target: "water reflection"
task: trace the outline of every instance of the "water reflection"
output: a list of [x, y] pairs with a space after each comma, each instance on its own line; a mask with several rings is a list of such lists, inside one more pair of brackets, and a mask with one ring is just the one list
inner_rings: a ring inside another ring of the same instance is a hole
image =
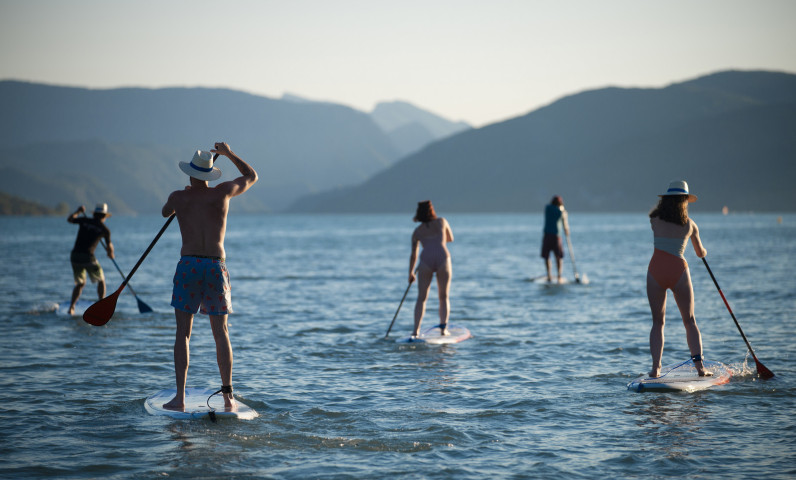
[[703, 404], [701, 393], [684, 395], [680, 394], [666, 394], [654, 395], [646, 394], [644, 399], [634, 402], [631, 409], [623, 412], [636, 417], [636, 426], [646, 429], [645, 434], [640, 437], [654, 449], [662, 451], [666, 459], [675, 459], [689, 456], [691, 449], [697, 447], [697, 434], [707, 422], [709, 415]]
[[431, 346], [418, 344], [409, 346], [401, 346], [406, 350], [407, 359], [417, 370], [416, 376], [418, 384], [425, 387], [429, 392], [444, 392], [457, 383], [457, 377], [460, 369], [458, 364], [455, 360], [456, 347], [451, 345], [441, 345]]

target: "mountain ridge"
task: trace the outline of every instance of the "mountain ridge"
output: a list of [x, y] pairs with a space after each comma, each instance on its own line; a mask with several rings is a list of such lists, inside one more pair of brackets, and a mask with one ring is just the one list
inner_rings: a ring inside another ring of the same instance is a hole
[[[780, 72], [726, 71], [654, 89], [608, 87], [573, 94], [519, 117], [461, 133], [434, 143], [378, 173], [362, 184], [300, 199], [287, 210], [294, 212], [371, 211], [397, 212], [412, 209], [416, 201], [430, 198], [445, 211], [536, 211], [556, 193], [564, 196], [570, 209], [589, 211], [625, 211], [648, 207], [657, 198], [649, 193], [659, 190], [674, 178], [683, 178], [708, 193], [697, 208], [719, 209], [724, 203], [737, 210], [796, 210], [796, 198], [790, 188], [781, 185], [780, 178], [795, 178], [796, 130], [776, 126], [792, 126], [796, 115], [796, 75]], [[732, 175], [754, 161], [741, 152], [766, 152], [766, 168], [754, 172], [755, 192], [729, 195], [716, 177], [722, 162], [732, 167], [720, 170], [736, 184], [744, 180]], [[648, 147], [653, 144], [669, 156], [662, 158]], [[769, 132], [759, 130], [759, 124], [769, 125]], [[665, 136], [667, 144], [654, 141]], [[715, 128], [725, 124], [724, 134]]]

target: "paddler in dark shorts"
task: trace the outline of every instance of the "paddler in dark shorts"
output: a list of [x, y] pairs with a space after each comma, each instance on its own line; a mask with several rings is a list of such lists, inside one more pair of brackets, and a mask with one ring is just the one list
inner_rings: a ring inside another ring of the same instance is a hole
[[106, 288], [103, 270], [94, 255], [94, 251], [101, 239], [105, 238], [104, 247], [109, 258], [114, 259], [114, 252], [110, 231], [104, 222], [110, 215], [107, 204], [97, 204], [92, 218], [78, 216], [86, 211], [85, 207], [82, 205], [66, 219], [70, 223], [77, 224], [79, 228], [75, 242], [70, 255], [70, 259], [73, 271], [75, 286], [72, 293], [71, 302], [68, 312], [71, 316], [74, 312], [76, 303], [79, 298], [86, 283], [86, 273], [92, 283], [97, 283], [98, 300], [105, 297]]
[[[233, 360], [233, 354], [228, 332], [227, 317], [232, 312], [230, 283], [225, 261], [224, 240], [230, 199], [247, 191], [259, 179], [256, 171], [233, 152], [226, 143], [215, 143], [214, 149], [208, 151], [197, 151], [190, 162], [179, 162], [180, 169], [190, 177], [190, 186], [171, 193], [162, 209], [162, 216], [167, 217], [176, 213], [182, 238], [181, 257], [176, 269], [171, 306], [175, 307], [176, 335], [174, 347], [174, 359], [177, 391], [175, 397], [162, 406], [169, 409], [184, 410], [185, 390], [189, 360], [189, 344], [194, 314], [199, 313], [208, 314], [216, 346], [217, 360], [222, 383], [222, 391], [226, 410], [235, 410], [231, 379]], [[214, 164], [213, 152], [227, 157], [239, 171], [241, 176], [210, 188], [208, 181], [218, 180], [222, 173]]]
[[551, 252], [556, 256], [557, 276], [557, 282], [562, 284], [562, 267], [564, 254], [562, 240], [560, 234], [562, 228], [565, 235], [569, 235], [569, 228], [568, 224], [567, 213], [564, 207], [562, 198], [557, 195], [552, 198], [551, 203], [545, 207], [545, 217], [541, 255], [545, 264], [547, 281], [552, 283], [552, 267], [550, 257]]

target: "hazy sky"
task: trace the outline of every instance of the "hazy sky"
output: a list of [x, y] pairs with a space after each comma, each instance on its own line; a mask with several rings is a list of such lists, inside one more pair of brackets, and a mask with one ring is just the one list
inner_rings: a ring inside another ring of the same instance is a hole
[[611, 85], [656, 87], [725, 69], [767, 69], [796, 73], [796, 0], [621, 0], [482, 0], [390, 0], [223, 0], [0, 0], [0, 78], [93, 88], [187, 86], [227, 87], [276, 98], [287, 92], [314, 99], [328, 100], [369, 112], [379, 100], [406, 100], [453, 120], [464, 120], [478, 126], [520, 115], [574, 92]]

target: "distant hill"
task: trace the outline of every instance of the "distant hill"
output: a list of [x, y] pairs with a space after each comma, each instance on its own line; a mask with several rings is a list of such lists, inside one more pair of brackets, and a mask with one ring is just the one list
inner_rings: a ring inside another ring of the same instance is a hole
[[717, 211], [726, 204], [731, 210], [796, 211], [796, 189], [791, 185], [796, 177], [796, 74], [758, 71], [725, 71], [657, 89], [605, 88], [571, 95], [518, 118], [461, 133], [436, 142], [402, 160], [357, 186], [335, 189], [302, 198], [288, 209], [294, 212], [411, 212], [418, 200], [432, 199], [440, 212], [462, 212], [539, 211], [555, 193], [563, 196], [568, 209], [578, 211], [646, 211], [658, 200], [656, 196], [672, 179], [686, 179], [700, 199], [693, 209]]
[[[0, 170], [17, 172], [19, 183], [4, 179], [0, 190], [48, 205], [55, 196], [69, 203], [84, 202], [86, 196], [118, 199], [118, 211], [149, 212], [171, 192], [187, 183], [177, 168], [177, 161], [190, 159], [194, 150], [210, 148], [215, 141], [227, 141], [237, 153], [257, 169], [260, 180], [240, 206], [261, 211], [279, 211], [304, 194], [360, 183], [393, 163], [400, 155], [390, 139], [367, 114], [344, 106], [315, 102], [301, 103], [273, 99], [225, 89], [185, 88], [144, 89], [136, 88], [101, 90], [53, 86], [13, 81], [0, 81], [0, 139], [4, 146], [0, 159]], [[221, 158], [219, 166], [224, 173], [222, 180], [232, 178], [237, 172], [227, 160]]]
[[466, 122], [454, 122], [404, 101], [379, 102], [370, 114], [374, 120], [391, 139], [402, 155], [412, 153], [426, 146], [434, 140], [439, 140], [471, 128]]
[[0, 215], [23, 215], [27, 216], [56, 215], [62, 215], [66, 216], [69, 212], [69, 206], [64, 203], [59, 204], [54, 209], [34, 202], [30, 202], [21, 198], [0, 192]]
[[[466, 122], [455, 122], [404, 101], [394, 101], [390, 102], [379, 102], [369, 115], [391, 140], [393, 145], [401, 157], [421, 149], [434, 141], [439, 140], [471, 128]], [[309, 99], [290, 93], [285, 93], [281, 98], [286, 101], [301, 103], [328, 103]]]

